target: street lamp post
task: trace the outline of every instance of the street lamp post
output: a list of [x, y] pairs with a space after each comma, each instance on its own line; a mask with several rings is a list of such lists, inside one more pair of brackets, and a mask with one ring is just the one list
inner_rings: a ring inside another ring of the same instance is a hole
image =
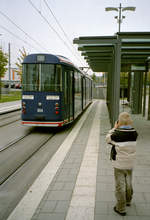
[[109, 7], [105, 8], [105, 11], [116, 11], [120, 14], [117, 16], [115, 16], [115, 20], [116, 18], [119, 25], [118, 31], [120, 32], [121, 30], [121, 24], [123, 20], [125, 17], [126, 16], [122, 16], [122, 12], [125, 11], [135, 11], [136, 7], [122, 7], [121, 4], [121, 2], [119, 6], [120, 7]]

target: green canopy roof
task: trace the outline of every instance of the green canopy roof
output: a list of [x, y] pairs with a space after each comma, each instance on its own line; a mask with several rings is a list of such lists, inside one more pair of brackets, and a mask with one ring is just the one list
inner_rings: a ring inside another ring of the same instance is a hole
[[132, 65], [145, 66], [146, 60], [147, 62], [148, 57], [150, 57], [150, 32], [119, 32], [112, 36], [91, 36], [75, 38], [73, 42], [75, 43], [73, 44], [78, 44], [78, 50], [81, 51], [81, 54], [87, 62], [92, 70], [95, 72], [107, 72], [108, 70], [108, 64], [112, 63], [114, 59], [114, 50], [116, 44], [120, 43], [121, 47], [121, 66], [122, 70], [127, 69], [125, 70], [130, 70]]

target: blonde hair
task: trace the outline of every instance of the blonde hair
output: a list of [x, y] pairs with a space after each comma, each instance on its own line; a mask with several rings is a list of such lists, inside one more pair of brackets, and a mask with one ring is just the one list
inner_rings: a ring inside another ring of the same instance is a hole
[[129, 113], [127, 112], [123, 112], [119, 114], [119, 124], [122, 125], [131, 125], [133, 121], [132, 120]]

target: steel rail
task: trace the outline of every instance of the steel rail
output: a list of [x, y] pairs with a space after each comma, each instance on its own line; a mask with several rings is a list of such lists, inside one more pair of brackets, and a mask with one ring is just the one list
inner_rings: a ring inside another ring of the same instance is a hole
[[[0, 177], [0, 185], [1, 185], [7, 181], [14, 173], [15, 175], [15, 171], [16, 173], [18, 169], [19, 170], [30, 158], [44, 146], [55, 134], [54, 132], [53, 134], [51, 134], [46, 138], [45, 139], [45, 140], [41, 142], [37, 148], [32, 153], [26, 157], [24, 161], [20, 162], [20, 164], [15, 167], [14, 168], [11, 172], [7, 172], [5, 176]], [[30, 134], [26, 134], [28, 135], [25, 135], [20, 138], [19, 138], [13, 142], [8, 145], [7, 148], [14, 145], [20, 141], [24, 139], [24, 137], [28, 136]], [[5, 150], [4, 148], [3, 150]]]

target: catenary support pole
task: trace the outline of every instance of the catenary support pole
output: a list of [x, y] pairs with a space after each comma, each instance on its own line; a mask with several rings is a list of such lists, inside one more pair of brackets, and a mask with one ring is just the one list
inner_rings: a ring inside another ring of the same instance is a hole
[[8, 64], [9, 78], [9, 88], [11, 88], [11, 47], [9, 42], [8, 47], [8, 55], [9, 59]]

